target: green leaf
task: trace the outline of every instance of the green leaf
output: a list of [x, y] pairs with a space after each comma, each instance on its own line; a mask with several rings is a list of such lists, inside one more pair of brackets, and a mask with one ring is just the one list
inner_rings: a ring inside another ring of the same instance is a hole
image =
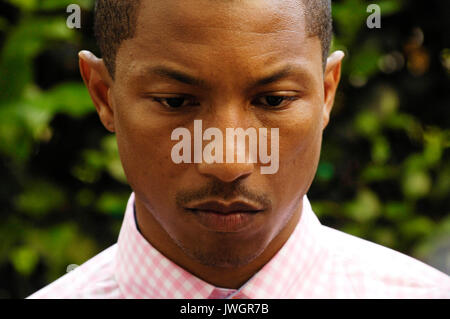
[[107, 155], [108, 160], [106, 163], [106, 167], [109, 174], [115, 178], [115, 179], [124, 183], [128, 183], [120, 160], [117, 143], [115, 135], [107, 135], [102, 141], [102, 147], [104, 151]]
[[450, 163], [447, 163], [443, 168], [439, 170], [439, 174], [437, 175], [437, 179], [433, 186], [432, 193], [431, 192], [432, 199], [436, 201], [446, 199], [448, 198], [448, 194], [450, 194]]
[[397, 12], [401, 10], [403, 6], [403, 1], [399, 0], [386, 0], [382, 1], [378, 1], [377, 3], [380, 7], [382, 16], [385, 16], [390, 15]]
[[101, 150], [85, 150], [83, 153], [83, 158], [82, 162], [75, 166], [72, 170], [72, 174], [83, 182], [92, 183], [98, 180], [102, 171], [106, 171], [114, 178], [120, 182], [127, 183], [126, 177], [120, 159], [115, 135], [106, 135], [101, 142]]
[[38, 3], [38, 0], [6, 0], [10, 3], [23, 10], [32, 10], [36, 8]]
[[33, 78], [32, 61], [35, 56], [44, 49], [46, 44], [50, 41], [65, 40], [71, 39], [75, 33], [66, 26], [66, 21], [62, 18], [26, 18], [21, 20], [18, 26], [14, 28], [5, 41], [0, 58], [0, 88], [0, 102], [3, 100], [14, 100], [19, 99], [27, 86], [31, 83]]
[[381, 129], [381, 124], [377, 114], [373, 111], [366, 110], [361, 112], [360, 112], [357, 116], [355, 120], [355, 129], [361, 134], [368, 137], [376, 135]]
[[46, 10], [64, 9], [71, 4], [76, 4], [80, 6], [81, 8], [85, 9], [89, 9], [93, 8], [94, 2], [94, 0], [75, 0], [77, 1], [71, 0], [43, 0], [45, 1], [40, 1], [39, 5], [39, 9]]
[[379, 71], [378, 66], [378, 62], [381, 56], [382, 55], [377, 43], [373, 42], [367, 41], [360, 49], [353, 52], [350, 56], [350, 76], [358, 76], [366, 78], [370, 77], [374, 74]]
[[388, 219], [395, 222], [401, 222], [409, 218], [413, 212], [413, 208], [411, 204], [407, 202], [394, 201], [390, 201], [388, 202], [387, 202], [384, 208], [384, 216]]
[[375, 218], [380, 215], [381, 209], [381, 205], [379, 200], [376, 194], [368, 189], [366, 188], [359, 191], [355, 200], [348, 202], [344, 205], [344, 209], [348, 217], [358, 222], [363, 223], [367, 222]]
[[381, 245], [388, 247], [394, 247], [397, 241], [397, 237], [396, 234], [393, 229], [392, 229], [384, 227], [382, 228], [378, 228], [373, 231], [372, 236], [375, 242]]
[[424, 151], [424, 159], [430, 167], [431, 166], [435, 165], [441, 160], [444, 146], [444, 140], [445, 138], [443, 132], [437, 128], [433, 128], [435, 129], [430, 129], [425, 132], [424, 135], [425, 148]]
[[41, 217], [54, 210], [62, 206], [65, 201], [65, 195], [61, 188], [46, 181], [35, 181], [28, 183], [27, 188], [14, 199], [15, 206], [18, 210], [35, 217]]
[[67, 114], [73, 117], [80, 117], [95, 111], [92, 101], [88, 92], [84, 84], [76, 82], [70, 82], [61, 84], [42, 94], [42, 96], [35, 102], [42, 108], [49, 110], [52, 114], [59, 113]]
[[405, 196], [409, 198], [416, 198], [414, 199], [420, 198], [426, 196], [429, 192], [431, 188], [431, 179], [429, 175], [424, 171], [408, 171], [404, 176], [402, 182], [402, 189]]
[[385, 137], [381, 136], [377, 136], [374, 140], [374, 142], [372, 146], [372, 158], [375, 163], [383, 164], [384, 163], [389, 159], [390, 155], [390, 146], [388, 141]]
[[77, 193], [76, 198], [78, 204], [83, 207], [86, 207], [92, 204], [96, 201], [96, 197], [95, 193], [91, 190], [87, 188], [84, 188]]
[[99, 210], [104, 213], [111, 215], [120, 217], [123, 216], [127, 201], [129, 197], [129, 194], [121, 194], [105, 192], [99, 198], [96, 205]]
[[338, 203], [332, 201], [326, 200], [316, 201], [312, 200], [311, 203], [313, 210], [318, 217], [332, 216], [336, 216], [339, 212], [340, 206]]
[[333, 164], [329, 162], [325, 162], [321, 161], [318, 166], [317, 173], [317, 178], [320, 180], [325, 181], [329, 181], [334, 175], [334, 168]]
[[3, 107], [0, 107], [0, 138], [2, 142], [0, 145], [0, 152], [14, 158], [19, 162], [23, 162], [27, 160], [31, 152], [33, 143], [33, 139], [40, 137], [47, 128], [47, 125], [50, 119], [50, 115], [45, 110], [41, 110], [36, 108], [25, 100], [18, 100], [14, 102], [0, 104]]
[[420, 216], [404, 221], [400, 226], [400, 231], [408, 238], [412, 239], [420, 237], [426, 236], [432, 233], [435, 227], [435, 223], [429, 218], [424, 216]]
[[360, 176], [363, 181], [367, 183], [374, 182], [378, 182], [382, 181], [395, 179], [398, 175], [398, 171], [396, 167], [385, 165], [374, 164], [372, 163], [367, 166], [362, 172]]
[[24, 247], [19, 247], [12, 250], [10, 255], [10, 259], [16, 271], [24, 276], [28, 276], [32, 273], [36, 266], [39, 260], [39, 256], [36, 251], [26, 246], [22, 246]]
[[351, 45], [355, 40], [357, 35], [361, 29], [361, 27], [365, 22], [367, 15], [366, 10], [367, 4], [360, 0], [348, 0], [343, 2], [337, 3], [333, 3], [333, 11], [332, 9], [333, 18], [339, 29], [341, 33], [341, 38], [345, 45]]
[[433, 231], [427, 236], [424, 236], [424, 240], [414, 248], [413, 256], [428, 263], [445, 272], [448, 272], [449, 267], [450, 253], [449, 249], [450, 247], [450, 215], [449, 214], [433, 227]]
[[398, 94], [393, 88], [383, 86], [381, 90], [379, 90], [378, 108], [383, 118], [385, 118], [395, 113], [398, 109], [400, 102]]

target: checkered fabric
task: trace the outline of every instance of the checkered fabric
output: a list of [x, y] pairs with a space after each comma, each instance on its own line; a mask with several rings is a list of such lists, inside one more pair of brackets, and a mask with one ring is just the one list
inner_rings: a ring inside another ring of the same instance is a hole
[[238, 299], [243, 298], [255, 299], [280, 298], [450, 298], [450, 277], [443, 273], [417, 260], [387, 248], [321, 225], [310, 205], [306, 195], [303, 200], [303, 208], [301, 218], [290, 238], [270, 261], [238, 290], [216, 287], [191, 274], [168, 259], [146, 241], [137, 228], [134, 216], [134, 193], [128, 203], [118, 242], [59, 279], [27, 298], [220, 298]]

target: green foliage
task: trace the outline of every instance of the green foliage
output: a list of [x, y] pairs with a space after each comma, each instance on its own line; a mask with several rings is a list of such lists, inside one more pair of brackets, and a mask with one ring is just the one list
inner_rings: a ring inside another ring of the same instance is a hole
[[[332, 47], [345, 51], [341, 84], [330, 122], [324, 134], [322, 154], [315, 181], [308, 194], [315, 211], [323, 223], [414, 256], [449, 273], [450, 239], [449, 193], [450, 189], [450, 135], [448, 110], [450, 79], [450, 48], [434, 25], [420, 15], [423, 8], [410, 2], [391, 0], [378, 1], [382, 15], [382, 30], [368, 29], [366, 24], [368, 0], [333, 1], [335, 33]], [[101, 127], [89, 96], [76, 70], [76, 55], [79, 50], [92, 47], [92, 28], [82, 19], [82, 30], [72, 30], [66, 27], [66, 7], [72, 0], [8, 0], [8, 12], [0, 14], [0, 174], [1, 221], [0, 226], [0, 293], [9, 297], [24, 297], [65, 273], [68, 265], [82, 263], [116, 241], [124, 210], [130, 191], [119, 159], [115, 137]], [[437, 23], [443, 23], [447, 7], [445, 0], [432, 9]], [[83, 19], [92, 15], [93, 0], [74, 1], [83, 8]]]
[[[336, 33], [332, 48], [344, 50], [345, 54], [341, 92], [337, 97], [329, 126], [325, 132], [323, 149], [316, 179], [309, 192], [313, 207], [323, 222], [350, 233], [379, 243], [421, 259], [449, 273], [450, 239], [448, 225], [450, 183], [449, 174], [449, 116], [444, 110], [449, 101], [448, 87], [449, 83], [448, 42], [442, 43], [440, 36], [434, 34], [431, 28], [418, 29], [411, 25], [405, 35], [395, 30], [400, 25], [408, 25], [413, 5], [398, 1], [378, 1], [382, 15], [382, 29], [378, 31], [365, 28], [365, 9], [369, 2], [358, 0], [349, 0], [333, 3]], [[434, 62], [435, 68], [423, 62], [412, 61], [412, 55], [421, 53], [428, 58], [441, 57]], [[389, 26], [387, 16], [396, 16], [395, 25]], [[436, 19], [443, 17], [435, 9]], [[391, 69], [386, 67], [386, 63], [392, 63]], [[423, 25], [427, 24], [417, 16]]]
[[45, 181], [33, 181], [14, 199], [14, 205], [16, 209], [36, 219], [37, 219], [58, 208], [61, 207], [65, 200], [65, 193], [60, 188]]

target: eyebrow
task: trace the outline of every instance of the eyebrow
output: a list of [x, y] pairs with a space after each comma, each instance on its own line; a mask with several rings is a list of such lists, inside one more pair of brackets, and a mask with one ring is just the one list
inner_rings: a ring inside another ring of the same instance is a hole
[[277, 81], [292, 74], [293, 69], [291, 66], [287, 66], [269, 75], [259, 79], [254, 82], [252, 86], [254, 87], [267, 85]]
[[[147, 73], [154, 74], [164, 77], [169, 78], [184, 84], [206, 88], [209, 86], [205, 80], [197, 78], [193, 76], [178, 70], [173, 69], [165, 66], [156, 66], [149, 69]], [[249, 87], [255, 87], [267, 85], [277, 81], [283, 78], [291, 75], [295, 73], [295, 69], [291, 65], [287, 65], [281, 69], [267, 76], [265, 76], [254, 81], [252, 83]]]
[[185, 84], [202, 87], [208, 87], [207, 83], [204, 80], [196, 78], [190, 75], [183, 72], [166, 67], [162, 66], [155, 66], [157, 67], [150, 68], [149, 73], [153, 73], [161, 76], [164, 77], [170, 78], [179, 82]]

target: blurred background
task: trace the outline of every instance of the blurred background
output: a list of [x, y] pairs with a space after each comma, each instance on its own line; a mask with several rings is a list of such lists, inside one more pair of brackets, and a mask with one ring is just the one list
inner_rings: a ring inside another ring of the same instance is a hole
[[[450, 1], [380, 1], [345, 0], [333, 2], [335, 36], [332, 48], [346, 51], [342, 80], [330, 123], [325, 132], [321, 161], [309, 197], [322, 223], [410, 255], [450, 275]], [[85, 48], [99, 55], [93, 36], [93, 0], [2, 0], [0, 7], [0, 298], [24, 298], [116, 242], [126, 203], [131, 190], [126, 183], [119, 159], [114, 135], [108, 133], [101, 124], [79, 74], [77, 52]], [[82, 9], [80, 29], [68, 29], [66, 8], [70, 3], [78, 4]], [[369, 3], [377, 3], [381, 9], [381, 28], [369, 29], [366, 24]]]

